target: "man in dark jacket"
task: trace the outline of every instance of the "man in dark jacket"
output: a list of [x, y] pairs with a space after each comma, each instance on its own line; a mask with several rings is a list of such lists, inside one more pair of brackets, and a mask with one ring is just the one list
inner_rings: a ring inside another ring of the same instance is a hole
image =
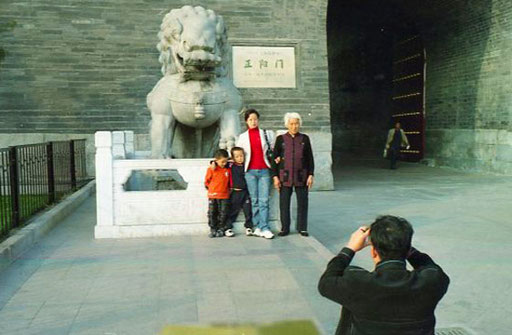
[[[347, 245], [329, 263], [319, 282], [318, 289], [323, 296], [342, 305], [343, 309], [336, 335], [348, 334], [353, 335], [369, 334], [374, 335], [434, 335], [435, 321], [434, 311], [436, 306], [446, 292], [449, 284], [449, 278], [437, 264], [427, 255], [411, 247], [413, 228], [405, 219], [393, 216], [383, 216], [377, 218], [370, 228], [363, 226], [353, 233]], [[367, 246], [371, 245], [371, 257], [376, 265], [374, 271], [370, 272], [362, 268], [349, 265], [355, 253]], [[406, 270], [406, 259], [415, 270], [410, 271]]]

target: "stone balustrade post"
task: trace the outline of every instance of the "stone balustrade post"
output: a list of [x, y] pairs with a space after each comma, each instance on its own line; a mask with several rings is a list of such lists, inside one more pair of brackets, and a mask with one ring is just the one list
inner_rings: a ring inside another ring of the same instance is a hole
[[96, 190], [97, 212], [97, 226], [114, 226], [113, 218], [114, 214], [113, 201], [113, 163], [112, 140], [113, 134], [109, 131], [99, 131], [95, 133], [95, 139], [96, 153], [95, 157], [96, 175]]

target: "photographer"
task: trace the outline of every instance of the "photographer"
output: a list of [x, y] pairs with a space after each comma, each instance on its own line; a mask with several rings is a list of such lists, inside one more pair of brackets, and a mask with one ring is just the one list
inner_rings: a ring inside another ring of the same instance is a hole
[[[413, 228], [405, 219], [393, 216], [380, 216], [368, 227], [362, 226], [352, 234], [348, 243], [329, 263], [319, 282], [318, 288], [321, 295], [344, 306], [336, 334], [344, 334], [357, 335], [361, 334], [384, 335], [398, 334], [403, 335], [434, 335], [435, 322], [434, 309], [446, 292], [449, 284], [449, 278], [437, 264], [427, 255], [411, 247]], [[368, 246], [372, 246], [370, 251], [375, 267], [374, 271], [370, 272], [362, 268], [349, 265], [355, 253]], [[406, 269], [406, 259], [415, 270], [410, 271]]]

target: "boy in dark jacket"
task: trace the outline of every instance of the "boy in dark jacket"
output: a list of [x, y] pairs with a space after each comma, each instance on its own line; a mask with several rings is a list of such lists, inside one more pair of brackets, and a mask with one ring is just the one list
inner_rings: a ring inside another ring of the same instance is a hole
[[253, 234], [253, 230], [251, 201], [246, 183], [244, 166], [245, 154], [243, 148], [239, 147], [233, 147], [231, 151], [231, 156], [234, 162], [230, 163], [231, 173], [231, 184], [230, 207], [227, 222], [227, 226], [226, 236], [234, 236], [232, 223], [235, 222], [240, 210], [243, 210], [245, 218], [245, 232], [247, 236], [251, 236]]

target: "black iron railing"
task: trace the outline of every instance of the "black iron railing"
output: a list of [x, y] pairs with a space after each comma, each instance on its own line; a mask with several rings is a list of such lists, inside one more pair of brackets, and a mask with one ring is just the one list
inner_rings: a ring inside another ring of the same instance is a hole
[[59, 200], [67, 194], [72, 192], [86, 184], [91, 179], [87, 177], [86, 170], [85, 140], [64, 141], [15, 146], [0, 150], [0, 236], [6, 235], [12, 228], [18, 227], [35, 213]]

